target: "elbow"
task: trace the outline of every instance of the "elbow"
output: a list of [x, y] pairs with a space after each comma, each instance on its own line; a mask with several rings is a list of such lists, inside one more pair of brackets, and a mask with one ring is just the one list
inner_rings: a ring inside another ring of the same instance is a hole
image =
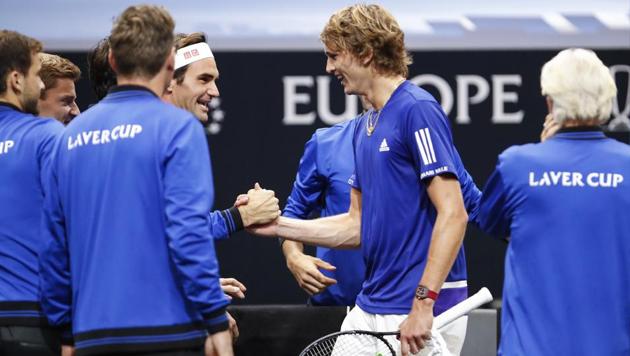
[[454, 209], [449, 209], [438, 215], [442, 215], [448, 223], [448, 225], [455, 226], [459, 226], [465, 228], [468, 222], [469, 217], [467, 212], [464, 206], [453, 208]]

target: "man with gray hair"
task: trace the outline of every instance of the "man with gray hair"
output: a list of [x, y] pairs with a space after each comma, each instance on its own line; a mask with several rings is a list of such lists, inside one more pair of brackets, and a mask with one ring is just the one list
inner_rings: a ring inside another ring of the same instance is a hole
[[550, 115], [560, 128], [556, 134], [541, 143], [510, 147], [499, 156], [497, 167], [487, 182], [480, 203], [479, 222], [482, 229], [499, 237], [512, 236], [507, 251], [504, 284], [500, 355], [630, 355], [630, 261], [630, 226], [627, 222], [627, 213], [630, 209], [630, 147], [605, 136], [600, 127], [610, 117], [612, 101], [616, 93], [616, 87], [608, 69], [593, 51], [582, 49], [569, 49], [561, 52], [543, 66], [541, 77], [542, 94], [546, 96]]

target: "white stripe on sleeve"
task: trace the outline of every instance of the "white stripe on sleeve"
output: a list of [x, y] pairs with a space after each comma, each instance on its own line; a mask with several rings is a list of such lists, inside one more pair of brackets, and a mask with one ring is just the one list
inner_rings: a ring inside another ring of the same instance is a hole
[[416, 141], [423, 161], [424, 165], [428, 165], [427, 156], [425, 152], [419, 136], [419, 131], [416, 131], [415, 134]]

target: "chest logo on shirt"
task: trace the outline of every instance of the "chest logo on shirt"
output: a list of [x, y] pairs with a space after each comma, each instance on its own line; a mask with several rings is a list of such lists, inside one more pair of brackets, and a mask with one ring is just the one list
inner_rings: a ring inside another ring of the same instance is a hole
[[422, 159], [424, 165], [429, 165], [437, 162], [435, 153], [432, 142], [431, 135], [428, 127], [414, 132], [417, 145], [421, 155]]
[[15, 142], [11, 140], [7, 140], [5, 141], [0, 141], [0, 155], [8, 153], [9, 149], [11, 149], [15, 144]]
[[379, 150], [379, 152], [386, 152], [390, 150], [387, 144], [387, 142], [385, 138], [384, 138], [380, 145]]

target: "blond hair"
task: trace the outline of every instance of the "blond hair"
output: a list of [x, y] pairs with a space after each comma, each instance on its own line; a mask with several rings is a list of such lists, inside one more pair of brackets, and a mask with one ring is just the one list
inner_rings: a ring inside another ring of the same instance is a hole
[[[67, 59], [56, 55], [45, 53], [40, 53], [39, 56], [41, 63], [40, 77], [45, 85], [45, 89], [47, 90], [55, 87], [57, 79], [71, 79], [74, 83], [80, 78], [81, 72], [77, 66]], [[41, 94], [45, 96], [45, 91]]]
[[335, 51], [345, 51], [362, 60], [372, 54], [372, 63], [378, 72], [387, 75], [401, 75], [407, 78], [408, 72], [408, 66], [413, 62], [404, 44], [404, 34], [394, 17], [386, 10], [378, 5], [358, 4], [344, 8], [333, 14], [320, 35], [321, 41], [329, 48]]

